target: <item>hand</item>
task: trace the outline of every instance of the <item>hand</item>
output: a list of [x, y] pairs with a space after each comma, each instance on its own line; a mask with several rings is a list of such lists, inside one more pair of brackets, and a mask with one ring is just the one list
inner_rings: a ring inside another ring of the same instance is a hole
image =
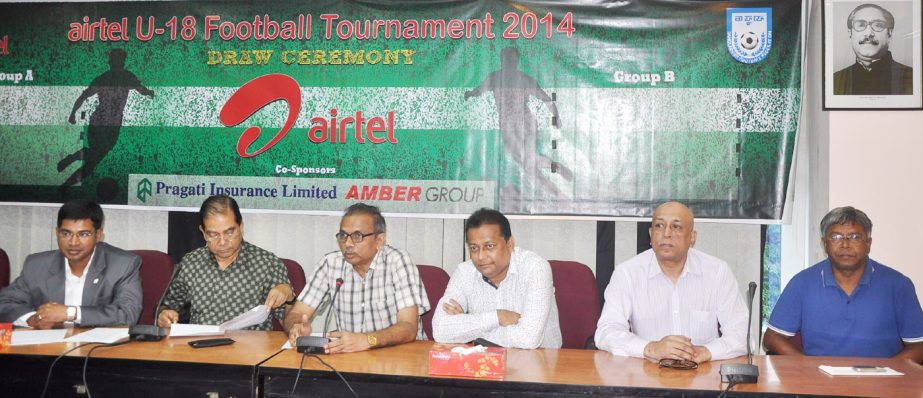
[[448, 300], [450, 301], [444, 303], [443, 308], [445, 312], [449, 315], [453, 315], [464, 314], [465, 312], [462, 306], [453, 299]]
[[167, 328], [172, 326], [172, 324], [179, 322], [179, 314], [177, 311], [170, 309], [164, 309], [159, 314], [157, 323], [159, 327]]
[[67, 320], [67, 305], [57, 303], [52, 301], [38, 307], [36, 314], [39, 321], [46, 322], [59, 323]]
[[68, 122], [71, 124], [76, 124], [76, 120], [75, 115], [74, 113], [71, 113], [68, 119]]
[[500, 326], [508, 326], [517, 324], [520, 318], [520, 314], [512, 311], [506, 310], [497, 310], [497, 314]]
[[678, 359], [693, 361], [695, 360], [695, 353], [691, 341], [688, 337], [676, 335], [669, 335], [658, 341], [652, 341], [644, 348], [644, 356], [651, 359], [658, 361], [663, 358]]
[[283, 305], [294, 297], [292, 289], [288, 284], [279, 284], [271, 289], [267, 296], [264, 304], [271, 309], [279, 307]]
[[63, 327], [63, 323], [56, 323], [51, 321], [47, 321], [39, 318], [37, 313], [29, 317], [26, 322], [28, 326], [34, 329], [51, 329], [57, 327]]
[[307, 315], [302, 315], [302, 322], [294, 324], [290, 331], [289, 336], [289, 340], [293, 348], [296, 344], [296, 341], [298, 337], [310, 335], [311, 331], [311, 324]]
[[362, 351], [366, 351], [371, 348], [368, 342], [368, 338], [367, 334], [334, 331], [327, 334], [331, 338], [330, 342], [325, 345], [325, 352], [329, 354], [355, 352]]
[[693, 361], [700, 364], [711, 360], [712, 357], [710, 351], [707, 347], [703, 346], [693, 346], [694, 356]]

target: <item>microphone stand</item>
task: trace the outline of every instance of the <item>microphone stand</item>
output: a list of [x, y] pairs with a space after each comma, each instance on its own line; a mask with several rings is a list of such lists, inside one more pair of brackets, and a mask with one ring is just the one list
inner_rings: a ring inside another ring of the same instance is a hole
[[[327, 310], [322, 337], [312, 336], [301, 336], [296, 339], [296, 348], [299, 353], [318, 354], [325, 354], [324, 346], [331, 340], [327, 336], [330, 318], [335, 309], [335, 300], [344, 282], [342, 278], [337, 278], [335, 290], [330, 302], [330, 305]], [[337, 325], [339, 324], [337, 317]]]
[[755, 282], [750, 282], [748, 294], [749, 295], [748, 304], [748, 319], [747, 338], [746, 342], [747, 346], [748, 360], [748, 364], [722, 364], [720, 369], [721, 379], [722, 383], [743, 384], [757, 383], [759, 374], [758, 367], [752, 364], [753, 356], [750, 344], [750, 332], [752, 321], [752, 304], [755, 292], [757, 286]]

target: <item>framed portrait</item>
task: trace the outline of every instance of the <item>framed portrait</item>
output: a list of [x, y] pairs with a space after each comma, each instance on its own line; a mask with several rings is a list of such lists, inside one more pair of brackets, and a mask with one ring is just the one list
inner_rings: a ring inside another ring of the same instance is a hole
[[823, 37], [823, 110], [852, 110], [923, 110], [923, 48], [921, 42], [921, 0], [856, 1], [824, 0], [822, 5]]

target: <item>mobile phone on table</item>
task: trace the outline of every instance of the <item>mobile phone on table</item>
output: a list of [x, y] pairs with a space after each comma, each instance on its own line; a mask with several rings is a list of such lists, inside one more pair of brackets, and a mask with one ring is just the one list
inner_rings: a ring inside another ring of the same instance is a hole
[[209, 339], [197, 340], [189, 341], [188, 344], [194, 348], [201, 348], [218, 346], [231, 344], [235, 342], [232, 338], [216, 338], [214, 339]]
[[885, 372], [886, 368], [880, 366], [864, 365], [856, 365], [858, 366], [853, 366], [852, 369], [857, 372], [863, 372], [863, 373], [867, 372], [872, 373], [881, 372]]

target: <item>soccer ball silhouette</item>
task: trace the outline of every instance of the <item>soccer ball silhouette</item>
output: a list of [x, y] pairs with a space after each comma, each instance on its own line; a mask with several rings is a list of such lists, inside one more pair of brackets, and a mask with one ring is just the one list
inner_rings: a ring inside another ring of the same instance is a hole
[[755, 49], [758, 45], [760, 40], [758, 35], [753, 32], [747, 32], [740, 35], [740, 43], [741, 47], [747, 50], [751, 50]]

